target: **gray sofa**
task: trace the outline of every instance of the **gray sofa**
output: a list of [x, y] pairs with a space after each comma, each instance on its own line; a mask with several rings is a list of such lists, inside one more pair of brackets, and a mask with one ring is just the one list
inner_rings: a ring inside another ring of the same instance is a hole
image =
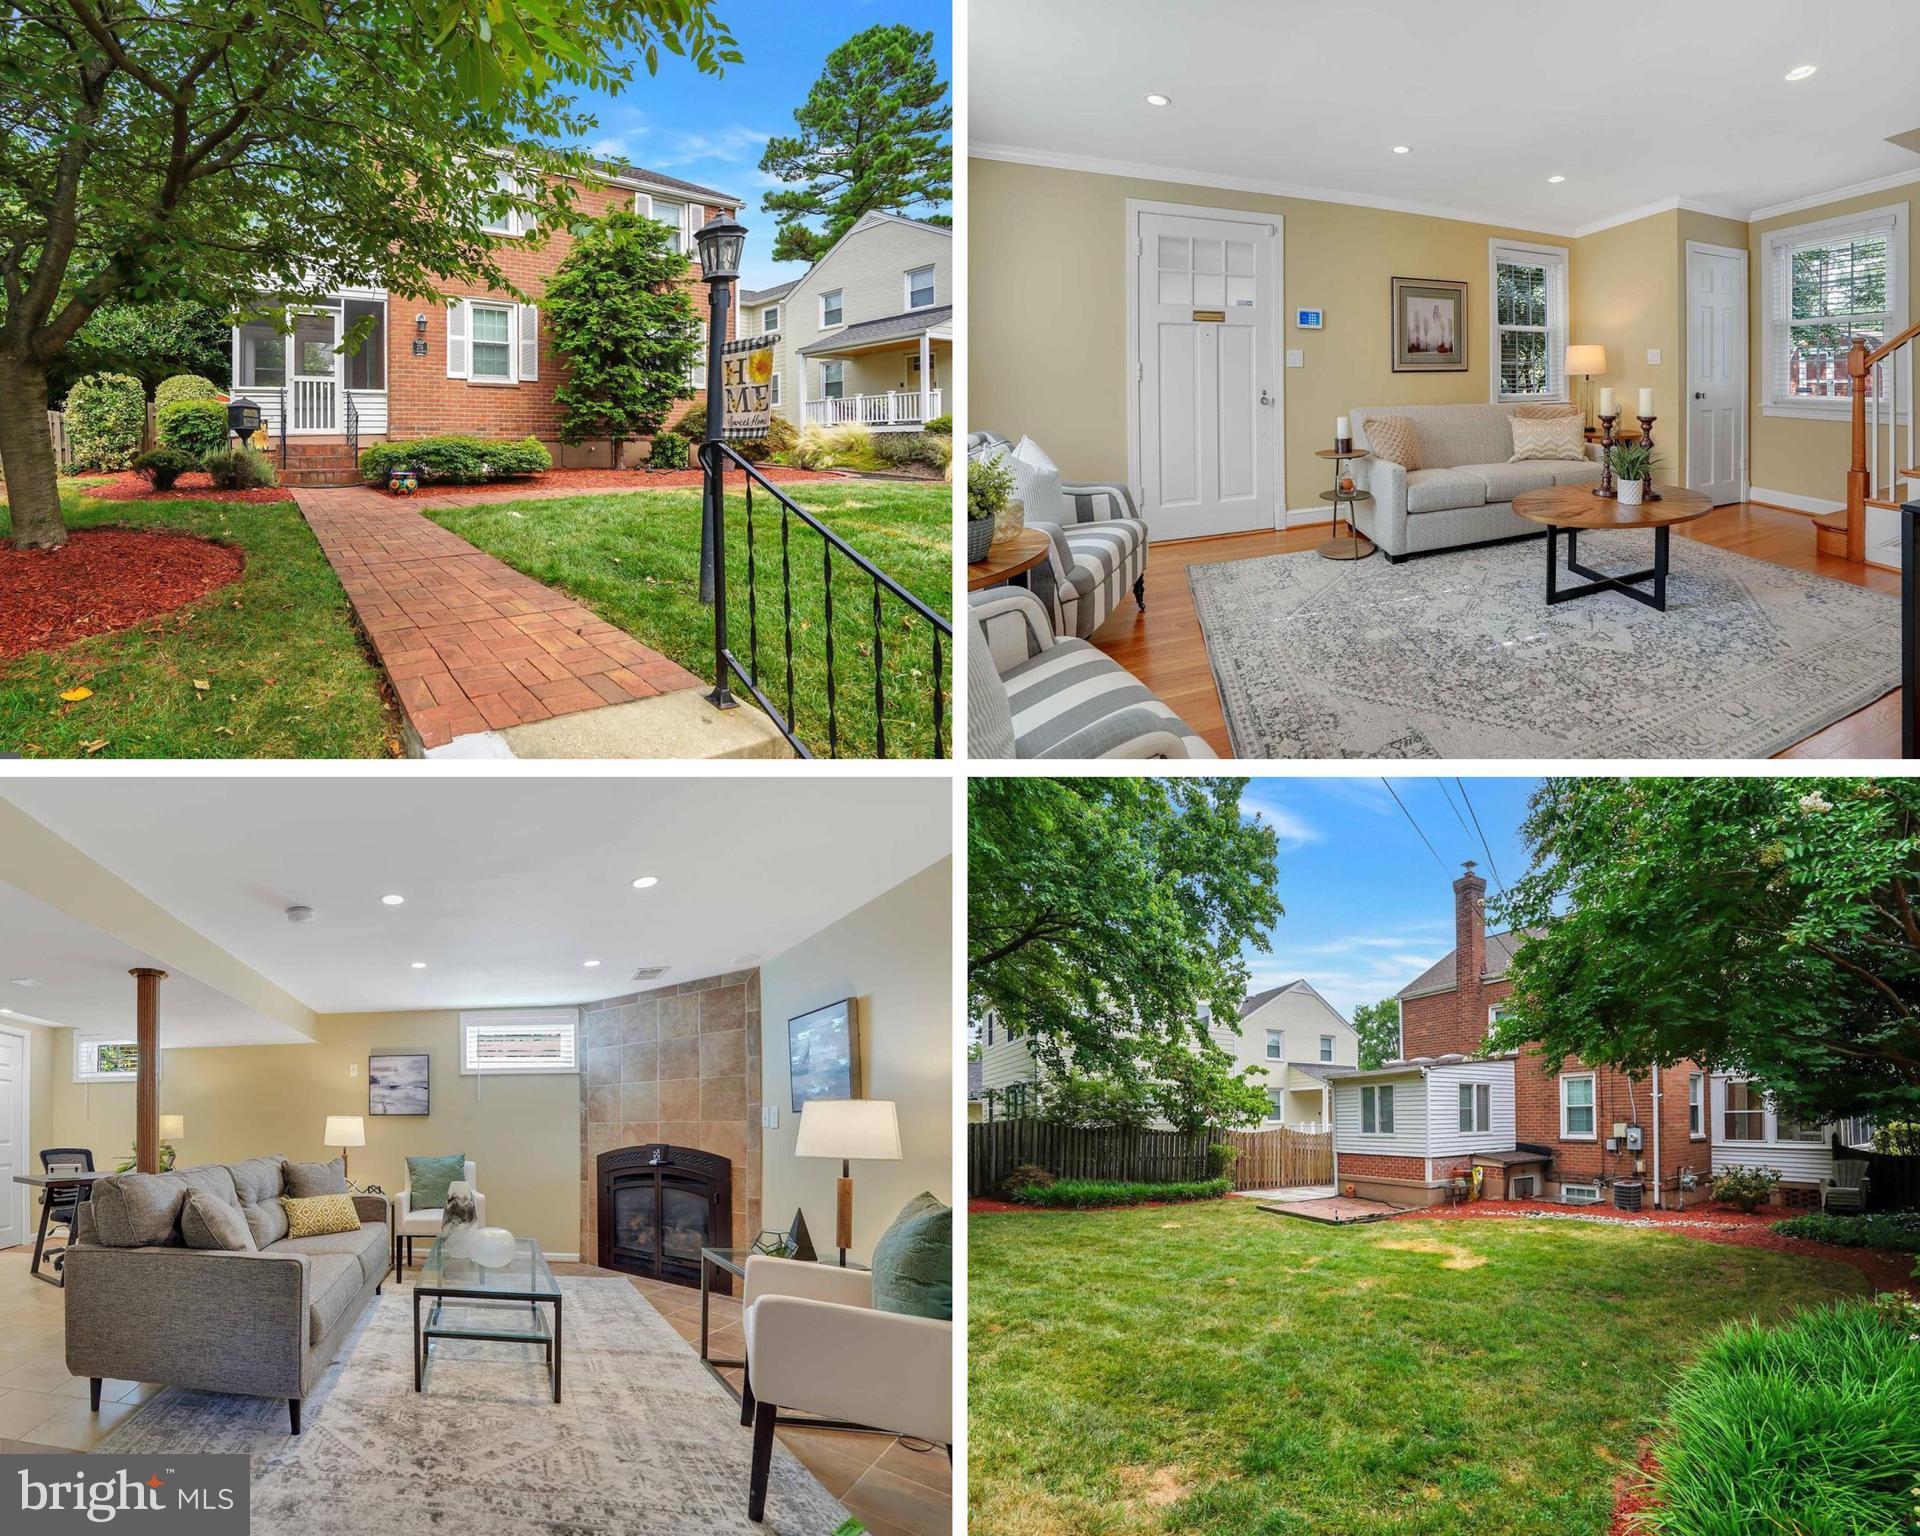
[[1366, 451], [1365, 417], [1396, 416], [1410, 420], [1418, 439], [1421, 468], [1412, 472], [1379, 458], [1362, 461], [1356, 468], [1373, 500], [1355, 504], [1352, 517], [1357, 528], [1395, 562], [1412, 555], [1543, 534], [1544, 528], [1514, 514], [1512, 498], [1522, 491], [1556, 485], [1598, 483], [1602, 467], [1593, 459], [1508, 462], [1513, 452], [1510, 405], [1359, 406], [1349, 412], [1356, 448]]
[[[126, 1174], [99, 1180], [78, 1210], [75, 1242], [65, 1261], [65, 1350], [70, 1373], [91, 1378], [93, 1407], [98, 1408], [103, 1378], [113, 1377], [217, 1392], [285, 1398], [293, 1434], [301, 1432], [301, 1404], [385, 1279], [391, 1256], [388, 1202], [383, 1195], [352, 1194], [362, 1224], [357, 1231], [299, 1238], [286, 1236], [286, 1159], [263, 1156], [232, 1165], [209, 1164], [162, 1174]], [[258, 1248], [235, 1251], [187, 1247], [179, 1229], [181, 1212], [190, 1188], [239, 1206]]]

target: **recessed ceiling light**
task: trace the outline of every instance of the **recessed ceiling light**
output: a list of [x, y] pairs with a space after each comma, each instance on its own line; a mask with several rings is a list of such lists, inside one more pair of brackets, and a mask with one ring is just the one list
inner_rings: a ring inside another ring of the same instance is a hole
[[650, 876], [643, 876], [631, 881], [633, 888], [644, 889], [654, 886], [658, 883], [658, 877]]
[[1554, 184], [1563, 183], [1566, 179], [1564, 175], [1555, 174], [1547, 178], [1549, 183]]
[[589, 968], [601, 966], [601, 961], [597, 959], [587, 959], [582, 963]]
[[383, 904], [390, 906], [396, 906], [404, 903], [405, 899], [403, 895], [396, 893], [388, 893], [381, 898]]
[[411, 968], [416, 969], [423, 969], [427, 968], [427, 962], [415, 961], [411, 963]]
[[1800, 65], [1787, 72], [1784, 78], [1790, 82], [1794, 82], [1806, 79], [1816, 72], [1817, 66], [1811, 65]]
[[23, 988], [39, 988], [45, 984], [32, 977], [17, 977], [11, 979], [11, 984]]
[[1396, 145], [1392, 147], [1392, 152], [1397, 155], [1402, 155], [1410, 153], [1410, 146], [1402, 145]]
[[1145, 98], [1149, 104], [1158, 107], [1163, 107], [1170, 104], [1170, 97], [1160, 93], [1148, 93]]

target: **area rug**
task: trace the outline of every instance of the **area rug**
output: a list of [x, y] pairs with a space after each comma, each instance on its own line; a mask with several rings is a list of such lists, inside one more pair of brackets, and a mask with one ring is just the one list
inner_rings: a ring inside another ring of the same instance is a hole
[[[1881, 697], [1899, 684], [1899, 604], [1896, 598], [1675, 537], [1664, 614], [1611, 591], [1547, 607], [1542, 540], [1433, 555], [1394, 565], [1382, 557], [1340, 563], [1303, 553], [1189, 567], [1189, 579], [1234, 750], [1246, 758], [1762, 758], [1778, 752]], [[1647, 535], [1613, 532], [1582, 533], [1581, 563], [1608, 573], [1643, 569], [1652, 562]]]
[[472, 1531], [494, 1536], [700, 1536], [725, 1532], [829, 1536], [848, 1518], [845, 1509], [776, 1441], [765, 1524], [746, 1520], [751, 1431], [739, 1425], [739, 1408], [663, 1318], [624, 1280], [564, 1278], [563, 1403], [554, 1405], [538, 1346], [446, 1340], [437, 1342], [424, 1394], [412, 1390], [410, 1290], [391, 1288], [368, 1309], [360, 1331], [306, 1402], [303, 1434], [287, 1435], [285, 1402], [175, 1389], [159, 1394], [96, 1448], [101, 1453], [246, 1452], [254, 1456], [251, 1515], [254, 1536], [363, 1536], [376, 1531]]

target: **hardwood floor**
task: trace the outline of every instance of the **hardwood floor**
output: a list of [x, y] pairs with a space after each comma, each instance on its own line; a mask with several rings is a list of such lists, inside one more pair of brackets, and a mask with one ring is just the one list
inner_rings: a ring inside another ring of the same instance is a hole
[[[1328, 536], [1322, 526], [1155, 544], [1150, 549], [1146, 577], [1147, 611], [1143, 614], [1129, 601], [1093, 636], [1094, 644], [1143, 681], [1226, 758], [1232, 751], [1187, 577], [1190, 566], [1308, 550]], [[1897, 595], [1899, 574], [1818, 555], [1812, 517], [1752, 503], [1725, 506], [1675, 532], [1725, 549]], [[1823, 759], [1898, 758], [1900, 751], [1900, 689], [1778, 754], [1782, 758]]]

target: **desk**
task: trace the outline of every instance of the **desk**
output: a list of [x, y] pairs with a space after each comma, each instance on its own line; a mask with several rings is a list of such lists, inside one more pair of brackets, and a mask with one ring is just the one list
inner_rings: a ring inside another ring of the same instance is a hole
[[[69, 1244], [47, 1250], [46, 1243], [54, 1202], [43, 1196], [40, 1221], [30, 1273], [35, 1278], [59, 1287], [64, 1287], [63, 1262]], [[13, 1182], [49, 1192], [59, 1187], [78, 1186], [76, 1204], [88, 1197], [91, 1183], [109, 1175], [103, 1171], [14, 1175]], [[53, 1258], [56, 1275], [43, 1274], [40, 1267], [43, 1257]]]

